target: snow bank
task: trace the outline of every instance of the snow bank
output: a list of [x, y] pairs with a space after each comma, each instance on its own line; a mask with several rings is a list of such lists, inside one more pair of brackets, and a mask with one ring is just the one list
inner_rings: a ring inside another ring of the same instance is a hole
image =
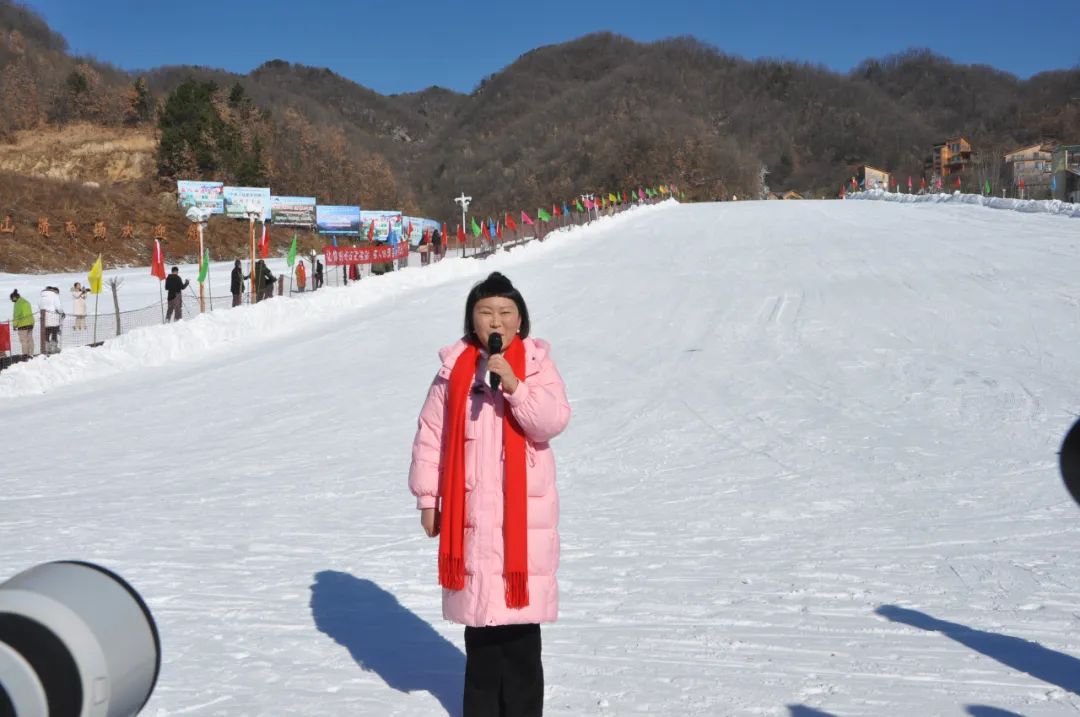
[[1028, 213], [1059, 215], [1071, 217], [1080, 217], [1080, 204], [1065, 202], [1058, 200], [1027, 200], [968, 194], [957, 191], [951, 194], [927, 194], [921, 195], [889, 192], [881, 189], [873, 189], [866, 191], [847, 195], [848, 199], [885, 201], [906, 204], [965, 204]]

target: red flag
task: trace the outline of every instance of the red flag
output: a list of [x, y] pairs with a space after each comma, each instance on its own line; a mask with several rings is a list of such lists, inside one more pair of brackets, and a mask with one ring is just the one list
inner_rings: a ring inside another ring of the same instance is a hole
[[1024, 179], [1021, 177], [1019, 181], [1019, 186], [1022, 190], [1025, 186]]
[[534, 225], [534, 222], [523, 209], [521, 212], [521, 218], [524, 223], [531, 226]]
[[955, 185], [957, 189], [961, 188], [961, 180], [960, 176], [957, 176], [956, 179]]
[[369, 221], [369, 226], [367, 234], [367, 239], [369, 242], [374, 240], [374, 219]]
[[553, 210], [552, 215], [555, 216], [561, 216], [561, 212], [559, 207], [557, 204], [553, 204]]
[[925, 177], [920, 178], [920, 189], [925, 189], [926, 185]]
[[503, 236], [502, 225], [501, 223], [497, 223], [496, 226], [496, 234], [498, 239], [502, 240]]
[[909, 191], [909, 193], [912, 188], [912, 177], [909, 175], [907, 182], [907, 186]]
[[517, 225], [514, 219], [510, 213], [505, 214], [505, 221], [507, 228], [513, 230], [517, 230]]
[[465, 243], [466, 238], [464, 229], [462, 225], [458, 225], [457, 230], [457, 236], [458, 244], [460, 245]]
[[489, 225], [490, 221], [482, 221], [481, 224], [482, 225], [481, 236], [486, 239], [490, 241], [492, 237], [489, 230]]
[[405, 231], [405, 235], [407, 238], [411, 238], [411, 235], [413, 231], [413, 226], [411, 220], [410, 220], [406, 227]]
[[441, 238], [443, 242], [448, 241], [447, 231], [447, 227], [446, 223], [443, 223], [441, 229]]
[[152, 256], [151, 275], [163, 280], [166, 278], [166, 273], [163, 252], [161, 247], [160, 240], [156, 239], [155, 240]]
[[266, 223], [264, 221], [262, 236], [259, 243], [259, 256], [264, 259], [269, 257], [270, 242], [269, 231]]

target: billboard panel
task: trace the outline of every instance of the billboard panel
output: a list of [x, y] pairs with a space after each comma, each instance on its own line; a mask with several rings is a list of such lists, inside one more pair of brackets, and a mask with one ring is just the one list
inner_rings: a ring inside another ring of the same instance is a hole
[[318, 232], [326, 234], [360, 235], [361, 209], [357, 206], [325, 205], [316, 205], [316, 220]]
[[269, 188], [246, 187], [232, 187], [226, 186], [223, 190], [225, 215], [230, 218], [241, 218], [246, 219], [249, 211], [262, 211], [262, 221], [268, 221], [271, 217], [270, 199], [271, 195]]
[[401, 237], [403, 229], [403, 218], [400, 211], [390, 210], [365, 210], [360, 213], [360, 233], [362, 237], [367, 238], [369, 234], [369, 227], [374, 223], [373, 241], [388, 241], [391, 229], [396, 233], [397, 237]]
[[192, 207], [210, 209], [213, 214], [224, 214], [223, 184], [219, 182], [180, 180], [177, 184], [178, 205], [183, 212]]
[[316, 206], [317, 202], [315, 197], [271, 196], [271, 220], [274, 225], [311, 227], [316, 224]]

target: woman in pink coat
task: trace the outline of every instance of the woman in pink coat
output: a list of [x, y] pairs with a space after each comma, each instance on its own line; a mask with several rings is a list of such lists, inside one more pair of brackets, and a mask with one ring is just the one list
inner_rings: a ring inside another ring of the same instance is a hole
[[[539, 623], [556, 621], [558, 609], [557, 567], [559, 554], [558, 513], [554, 458], [548, 442], [564, 430], [571, 416], [564, 385], [544, 341], [529, 338], [529, 318], [524, 299], [507, 278], [496, 272], [472, 288], [466, 301], [464, 338], [440, 351], [441, 364], [422, 408], [412, 451], [409, 485], [417, 500], [422, 526], [429, 537], [439, 536], [439, 581], [443, 588], [443, 617], [465, 625], [466, 660], [464, 717], [542, 715], [543, 677]], [[497, 334], [502, 348], [491, 340]]]

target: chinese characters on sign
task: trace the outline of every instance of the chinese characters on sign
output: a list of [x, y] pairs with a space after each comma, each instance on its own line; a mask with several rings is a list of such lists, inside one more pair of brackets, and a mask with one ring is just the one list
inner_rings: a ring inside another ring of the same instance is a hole
[[323, 248], [327, 266], [333, 266], [360, 264], [367, 264], [385, 262], [406, 258], [409, 252], [409, 243], [401, 242], [394, 247], [390, 246], [360, 247], [339, 247], [327, 246]]

